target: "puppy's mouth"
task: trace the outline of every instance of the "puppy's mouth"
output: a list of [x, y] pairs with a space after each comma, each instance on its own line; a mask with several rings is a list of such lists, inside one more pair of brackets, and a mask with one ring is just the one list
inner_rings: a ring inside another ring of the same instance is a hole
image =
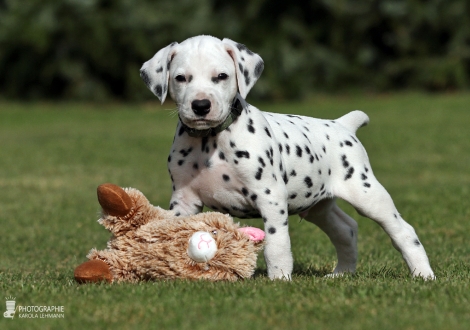
[[223, 123], [225, 119], [221, 120], [217, 120], [204, 118], [194, 118], [190, 119], [186, 118], [182, 118], [180, 117], [181, 122], [187, 126], [193, 129], [200, 130], [208, 129], [216, 127]]

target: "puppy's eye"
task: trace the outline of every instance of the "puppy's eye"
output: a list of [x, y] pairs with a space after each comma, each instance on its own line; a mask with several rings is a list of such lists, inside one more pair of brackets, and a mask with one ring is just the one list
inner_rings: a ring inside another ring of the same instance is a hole
[[217, 78], [219, 79], [217, 80], [224, 80], [228, 78], [228, 75], [224, 73], [220, 73]]
[[212, 235], [216, 236], [217, 234], [217, 230], [214, 230], [210, 233], [212, 233]]
[[186, 80], [185, 76], [183, 75], [178, 75], [174, 78], [179, 82], [185, 82]]

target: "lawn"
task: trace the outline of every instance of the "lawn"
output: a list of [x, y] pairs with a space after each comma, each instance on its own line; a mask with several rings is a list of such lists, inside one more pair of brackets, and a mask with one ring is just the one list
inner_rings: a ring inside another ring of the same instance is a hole
[[[290, 217], [290, 228], [295, 267], [292, 282], [270, 281], [266, 276], [266, 267], [261, 254], [254, 279], [233, 283], [163, 281], [134, 284], [77, 285], [73, 279], [73, 269], [84, 260], [90, 248], [105, 248], [109, 233], [97, 223], [99, 208], [96, 198], [96, 186], [105, 182], [135, 187], [144, 192], [153, 204], [168, 207], [171, 191], [171, 183], [165, 166], [177, 120], [173, 104], [155, 104], [0, 103], [0, 217], [1, 229], [0, 286], [3, 297], [16, 297], [16, 306], [64, 306], [63, 319], [0, 318], [0, 329], [13, 329], [227, 329], [470, 329], [470, 247], [468, 236], [470, 229], [470, 93], [441, 95], [405, 93], [385, 95], [316, 96], [308, 102], [256, 104], [265, 111], [302, 114], [323, 118], [336, 118], [351, 110], [360, 109], [369, 114], [372, 123], [357, 132], [368, 152], [375, 174], [392, 196], [402, 216], [414, 226], [428, 254], [438, 280], [429, 282], [411, 278], [401, 257], [378, 225], [360, 216], [347, 203], [339, 203], [359, 224], [359, 260], [356, 274], [333, 279], [324, 277], [335, 265], [335, 251], [328, 239], [319, 229], [295, 216]], [[243, 222], [262, 228], [262, 220], [256, 219]]]

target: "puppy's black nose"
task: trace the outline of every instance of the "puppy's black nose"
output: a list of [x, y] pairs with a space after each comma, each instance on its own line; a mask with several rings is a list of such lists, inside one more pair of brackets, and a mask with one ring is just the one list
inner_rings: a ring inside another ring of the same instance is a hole
[[206, 99], [201, 99], [203, 100], [196, 100], [192, 101], [191, 105], [193, 110], [196, 115], [202, 116], [206, 115], [210, 112], [211, 104], [210, 100]]

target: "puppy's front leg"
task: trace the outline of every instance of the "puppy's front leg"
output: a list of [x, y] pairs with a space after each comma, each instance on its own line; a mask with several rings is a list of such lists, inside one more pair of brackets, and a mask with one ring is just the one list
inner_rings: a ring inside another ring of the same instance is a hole
[[169, 208], [171, 210], [175, 213], [176, 216], [182, 216], [193, 215], [201, 212], [203, 208], [203, 204], [201, 200], [191, 190], [187, 189], [188, 190], [176, 190], [172, 195]]
[[[272, 203], [266, 202], [268, 203], [258, 203], [259, 210], [263, 218], [266, 236], [265, 237], [265, 245], [264, 254], [269, 278], [274, 279], [280, 279], [291, 280], [291, 275], [293, 268], [293, 257], [292, 257], [290, 240], [288, 228], [288, 221], [287, 202]], [[279, 199], [284, 201], [287, 199]]]

